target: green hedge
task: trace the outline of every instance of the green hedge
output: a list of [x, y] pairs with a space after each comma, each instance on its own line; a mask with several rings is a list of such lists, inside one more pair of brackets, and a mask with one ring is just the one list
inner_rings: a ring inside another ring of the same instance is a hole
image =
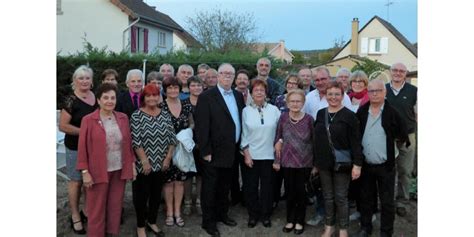
[[[71, 83], [74, 70], [81, 65], [89, 65], [92, 69], [94, 73], [93, 78], [95, 88], [100, 82], [100, 76], [103, 71], [108, 68], [114, 68], [119, 74], [119, 85], [120, 89], [125, 89], [125, 78], [129, 69], [143, 69], [143, 60], [147, 59], [146, 68], [146, 74], [153, 70], [158, 71], [161, 64], [166, 63], [172, 64], [176, 72], [179, 66], [185, 63], [191, 65], [197, 73], [197, 65], [204, 62], [213, 68], [217, 69], [220, 64], [224, 62], [231, 63], [236, 70], [241, 69], [245, 69], [249, 71], [252, 77], [257, 75], [255, 66], [257, 59], [263, 56], [247, 52], [236, 51], [223, 54], [212, 52], [205, 52], [194, 51], [187, 53], [181, 51], [177, 52], [171, 52], [165, 55], [151, 54], [152, 55], [137, 54], [131, 55], [127, 53], [119, 53], [107, 52], [106, 49], [99, 49], [90, 47], [85, 50], [87, 52], [66, 56], [57, 56], [57, 106], [58, 110], [65, 96], [72, 93]], [[276, 78], [280, 83], [283, 77], [277, 74], [276, 69], [283, 65], [278, 61], [272, 61], [272, 66], [271, 77]]]

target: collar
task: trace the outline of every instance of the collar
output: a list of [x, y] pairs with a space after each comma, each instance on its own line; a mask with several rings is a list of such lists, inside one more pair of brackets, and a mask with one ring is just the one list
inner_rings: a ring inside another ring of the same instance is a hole
[[223, 96], [227, 95], [224, 93], [229, 93], [229, 92], [233, 94], [232, 92], [232, 88], [227, 91], [223, 89], [225, 88], [221, 87], [218, 83], [217, 86], [217, 87], [220, 92], [222, 96]]
[[[249, 105], [253, 108], [258, 109], [258, 106], [254, 103], [256, 102], [252, 101], [251, 102]], [[265, 101], [264, 102], [261, 108], [263, 109], [264, 107], [265, 109], [268, 103]]]
[[129, 90], [130, 97], [133, 98], [134, 94], [135, 95], [139, 96], [141, 94], [139, 93], [135, 93]]
[[404, 80], [401, 87], [398, 89], [394, 88], [392, 82], [393, 81], [390, 81], [390, 85], [391, 89], [397, 92], [401, 91], [403, 88], [406, 82], [405, 80]]
[[[96, 120], [100, 120], [100, 108], [98, 108], [93, 112], [91, 114], [91, 118], [95, 119]], [[115, 111], [112, 112], [114, 116], [117, 120], [122, 118], [122, 113], [118, 113]]]
[[[384, 109], [385, 103], [385, 101], [380, 108], [380, 112], [379, 115], [381, 115]], [[372, 109], [370, 105], [369, 104], [369, 108], [368, 112], [371, 116], [372, 114]]]

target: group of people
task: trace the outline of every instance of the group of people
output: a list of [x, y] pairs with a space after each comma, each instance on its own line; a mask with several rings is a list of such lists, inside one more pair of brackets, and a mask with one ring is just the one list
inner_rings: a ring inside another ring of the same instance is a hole
[[[414, 161], [417, 89], [406, 81], [407, 68], [400, 62], [391, 66], [391, 82], [385, 84], [380, 78], [369, 81], [365, 72], [340, 69], [334, 81], [326, 67], [301, 68], [297, 74], [290, 73], [285, 79], [283, 88], [269, 76], [272, 62], [267, 58], [260, 58], [256, 64], [258, 74], [254, 79], [246, 69], [236, 70], [230, 63], [223, 63], [216, 70], [203, 63], [198, 66], [196, 77], [192, 66], [185, 64], [180, 66], [175, 77], [173, 65], [163, 63], [157, 71], [152, 71], [146, 77], [136, 68], [127, 72], [126, 79], [127, 91], [119, 92], [117, 88], [118, 74], [114, 69], [106, 69], [101, 76], [102, 82], [93, 94], [93, 71], [85, 65], [77, 68], [72, 77], [73, 93], [66, 99], [61, 111], [59, 129], [66, 133], [65, 141], [69, 182], [68, 190], [71, 213], [70, 224], [76, 234], [86, 234], [85, 222], [88, 236], [118, 236], [121, 222], [123, 199], [126, 181], [132, 180], [133, 203], [137, 221], [136, 234], [141, 237], [147, 236], [147, 230], [158, 236], [165, 236], [156, 221], [162, 194], [165, 202], [165, 225], [182, 227], [186, 224], [183, 215], [190, 215], [193, 209], [202, 216], [202, 227], [210, 236], [220, 236], [217, 222], [236, 227], [237, 222], [228, 215], [230, 203], [243, 200], [248, 212], [248, 227], [253, 228], [260, 222], [267, 228], [272, 226], [271, 218], [280, 198], [282, 182], [286, 198], [286, 223], [282, 228], [282, 232], [304, 233], [305, 224], [315, 225], [324, 220], [323, 237], [334, 236], [338, 224], [339, 236], [348, 236], [349, 214], [349, 199], [356, 200], [361, 226], [358, 236], [369, 236], [372, 231], [372, 215], [381, 207], [381, 236], [392, 236], [395, 213], [406, 215], [409, 181]], [[316, 216], [306, 222], [307, 193], [305, 187], [308, 179], [319, 175], [321, 190], [316, 193]], [[195, 169], [185, 169], [176, 161], [189, 158]], [[192, 180], [196, 179], [196, 198], [193, 205]], [[84, 207], [80, 212], [79, 203], [82, 192], [85, 198]], [[394, 184], [398, 173], [398, 185]]]

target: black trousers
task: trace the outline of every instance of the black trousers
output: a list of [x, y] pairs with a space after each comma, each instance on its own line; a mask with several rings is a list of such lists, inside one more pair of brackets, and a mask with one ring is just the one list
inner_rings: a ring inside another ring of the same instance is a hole
[[376, 197], [378, 192], [381, 204], [381, 225], [380, 229], [383, 236], [392, 236], [395, 216], [395, 198], [394, 194], [395, 182], [395, 169], [388, 171], [384, 164], [378, 165], [374, 165], [364, 164], [360, 178], [361, 194], [361, 225], [368, 233], [372, 233], [372, 224], [371, 219], [374, 212], [374, 205], [377, 201]]
[[285, 191], [287, 194], [287, 223], [291, 223], [304, 225], [305, 216], [306, 212], [306, 194], [304, 185], [310, 174], [312, 168], [282, 168], [281, 171], [282, 175], [284, 178]]
[[133, 202], [136, 213], [137, 223], [137, 227], [145, 227], [145, 218], [149, 224], [156, 224], [157, 215], [161, 197], [161, 192], [164, 181], [164, 177], [163, 172], [159, 171], [157, 172], [151, 172], [147, 175], [140, 173], [137, 175], [136, 180], [132, 182], [132, 194]]
[[[280, 199], [282, 195], [281, 194], [281, 187], [283, 183], [283, 180], [284, 176], [282, 172], [279, 172], [273, 171], [273, 200], [274, 202], [278, 202]], [[286, 187], [285, 189], [285, 195], [286, 193]]]
[[242, 201], [243, 197], [243, 195], [241, 190], [241, 186], [239, 180], [241, 174], [240, 170], [243, 164], [243, 159], [244, 161], [243, 155], [238, 152], [237, 151], [233, 166], [232, 167], [232, 177], [230, 194], [232, 201]]
[[212, 166], [202, 158], [199, 162], [201, 162], [202, 187], [201, 190], [201, 205], [203, 214], [202, 217], [202, 227], [209, 229], [216, 229], [216, 222], [221, 219], [227, 217], [229, 206], [229, 193], [232, 177], [232, 168], [220, 168]]
[[349, 224], [349, 216], [348, 193], [349, 185], [351, 178], [351, 174], [348, 172], [335, 172], [331, 170], [320, 170], [320, 175], [321, 183], [325, 206], [325, 224], [329, 226], [334, 226], [336, 222], [336, 213], [340, 229], [347, 229]]
[[[244, 197], [246, 204], [248, 210], [249, 218], [257, 220], [260, 219], [265, 220], [270, 219], [272, 212], [272, 203], [273, 199], [272, 184], [272, 169], [273, 160], [253, 160], [253, 167], [251, 168], [245, 165], [243, 167], [244, 178], [243, 187], [244, 193]], [[260, 189], [258, 188], [260, 183]]]

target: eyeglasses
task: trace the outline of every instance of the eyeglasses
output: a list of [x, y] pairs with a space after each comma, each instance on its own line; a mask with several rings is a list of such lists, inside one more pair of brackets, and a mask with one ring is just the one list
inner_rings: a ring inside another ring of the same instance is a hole
[[384, 90], [382, 89], [370, 89], [372, 90], [368, 90], [369, 95], [370, 94], [376, 93], [380, 93]]
[[408, 71], [401, 69], [391, 69], [392, 72], [397, 73], [405, 73]]
[[293, 82], [289, 81], [288, 80], [287, 85], [298, 85], [298, 83], [297, 82]]
[[303, 103], [303, 101], [301, 100], [289, 100], [288, 103], [296, 104], [297, 103]]
[[330, 97], [338, 97], [342, 95], [341, 93], [329, 93], [325, 96]]
[[355, 80], [351, 81], [351, 83], [364, 83], [364, 81], [362, 80]]
[[318, 82], [324, 81], [329, 79], [326, 77], [325, 79], [324, 77], [322, 78], [316, 79], [313, 81]]
[[233, 76], [236, 74], [232, 72], [219, 72], [219, 74], [223, 75], [228, 77]]

